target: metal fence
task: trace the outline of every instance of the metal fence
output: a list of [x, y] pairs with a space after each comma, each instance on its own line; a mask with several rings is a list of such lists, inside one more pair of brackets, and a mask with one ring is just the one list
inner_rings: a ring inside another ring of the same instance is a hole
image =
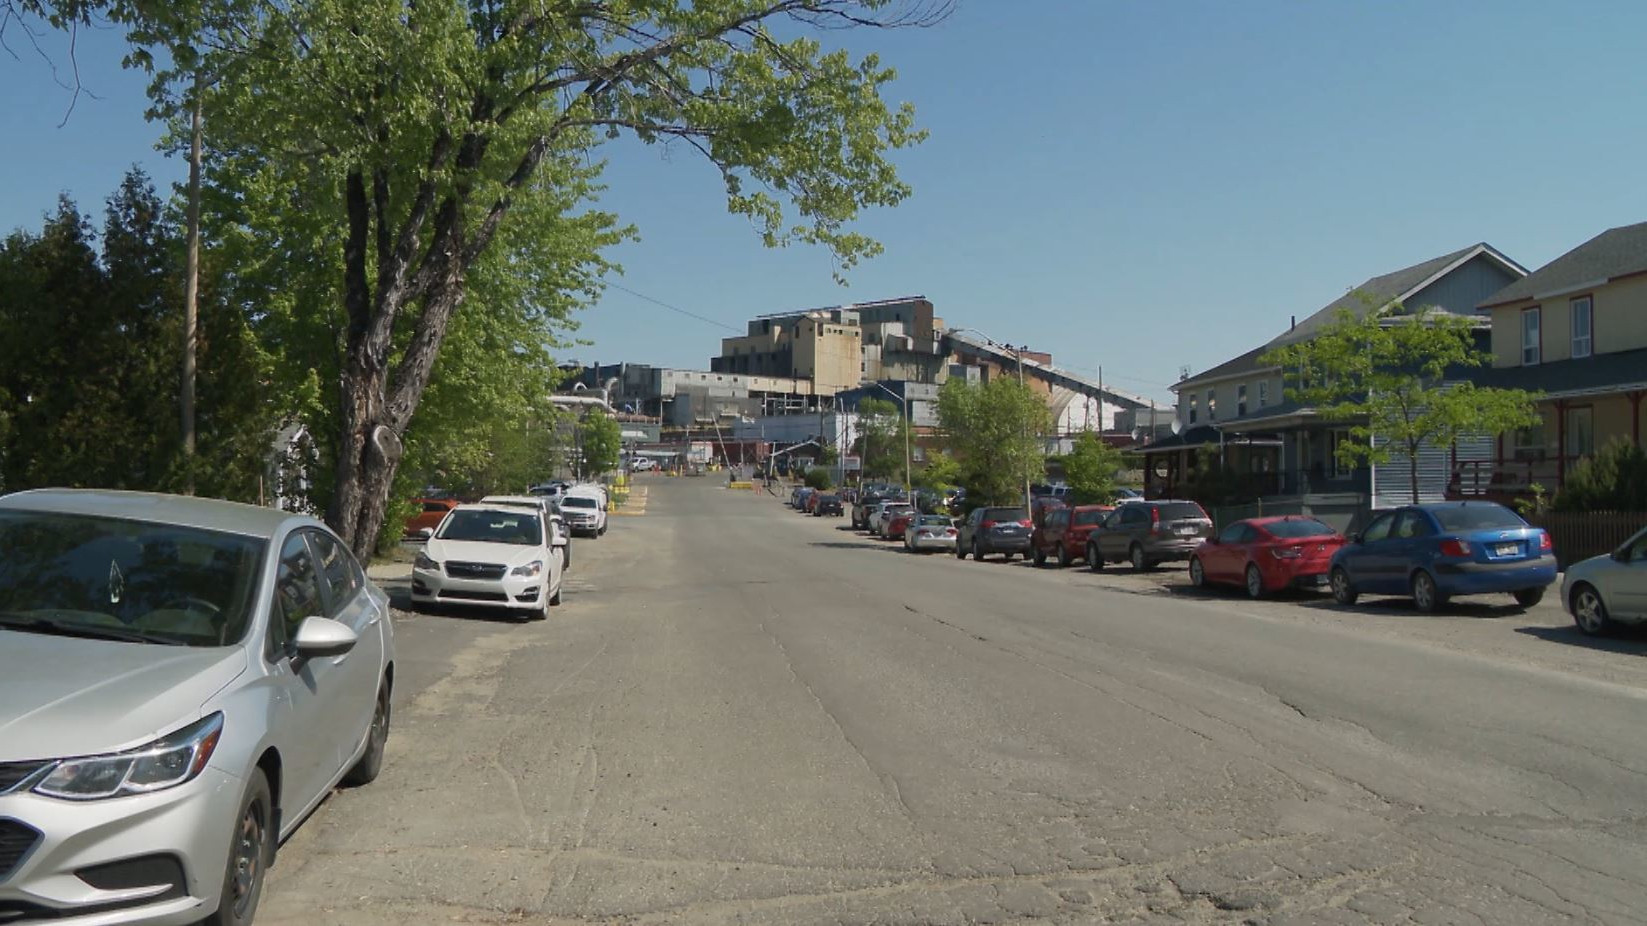
[[1549, 532], [1561, 568], [1591, 557], [1609, 553], [1647, 524], [1647, 513], [1615, 512], [1547, 512], [1529, 516], [1529, 522]]

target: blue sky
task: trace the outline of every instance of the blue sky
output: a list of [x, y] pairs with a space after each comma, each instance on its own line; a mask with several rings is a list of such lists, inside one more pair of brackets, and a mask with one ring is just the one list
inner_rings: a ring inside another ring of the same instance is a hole
[[[816, 249], [764, 250], [744, 220], [729, 216], [714, 172], [687, 154], [623, 142], [602, 151], [610, 161], [604, 205], [640, 227], [641, 240], [620, 248], [621, 286], [736, 328], [757, 313], [924, 293], [949, 323], [979, 327], [999, 340], [1051, 351], [1060, 365], [1104, 374], [1113, 384], [1164, 399], [1181, 365], [1198, 371], [1257, 345], [1362, 280], [1484, 239], [1532, 269], [1606, 228], [1647, 219], [1647, 67], [1647, 4], [1500, 2], [1143, 2], [963, 0], [954, 17], [936, 29], [830, 34], [856, 51], [877, 51], [901, 73], [891, 94], [914, 103], [931, 140], [897, 159], [916, 194], [898, 209], [867, 214], [860, 227], [886, 244], [886, 254], [855, 269], [845, 289], [832, 282], [830, 256]], [[180, 172], [153, 149], [156, 128], [143, 122], [142, 78], [120, 72], [118, 35], [81, 36], [81, 77], [99, 99], [82, 98], [61, 129], [69, 97], [27, 45], [11, 40], [21, 59], [1, 56], [0, 229], [35, 225], [62, 190], [94, 210], [134, 161], [167, 182]], [[568, 358], [704, 367], [727, 331], [616, 289], [582, 318], [586, 346], [567, 351]]]

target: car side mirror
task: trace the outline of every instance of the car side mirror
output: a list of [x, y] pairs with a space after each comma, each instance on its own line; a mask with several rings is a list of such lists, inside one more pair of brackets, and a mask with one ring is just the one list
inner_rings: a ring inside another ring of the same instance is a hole
[[426, 527], [418, 530], [417, 534], [425, 541], [426, 541], [432, 538], [434, 534], [434, 529]]
[[1354, 544], [1360, 544], [1362, 541], [1362, 536], [1360, 532], [1351, 532], [1346, 537], [1347, 543]]
[[1626, 547], [1621, 547], [1611, 552], [1611, 558], [1616, 561], [1622, 563], [1628, 563], [1631, 561], [1630, 552]]
[[300, 660], [338, 656], [348, 653], [358, 643], [358, 637], [354, 630], [342, 623], [325, 617], [311, 616], [302, 622], [292, 642], [296, 657]]

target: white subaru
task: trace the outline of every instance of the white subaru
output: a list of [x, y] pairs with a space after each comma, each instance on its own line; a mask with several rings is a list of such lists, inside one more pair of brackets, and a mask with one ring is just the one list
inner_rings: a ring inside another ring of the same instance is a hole
[[412, 599], [417, 605], [456, 604], [526, 611], [531, 619], [546, 619], [550, 607], [561, 604], [563, 557], [551, 547], [556, 537], [542, 510], [522, 506], [484, 503], [460, 505], [449, 512], [413, 563]]

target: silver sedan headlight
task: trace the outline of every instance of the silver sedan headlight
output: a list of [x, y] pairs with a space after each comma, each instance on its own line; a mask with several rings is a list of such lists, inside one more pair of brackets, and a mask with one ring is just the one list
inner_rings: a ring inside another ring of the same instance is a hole
[[216, 712], [210, 716], [141, 747], [121, 753], [60, 760], [32, 790], [41, 795], [68, 800], [83, 801], [154, 792], [178, 786], [196, 777], [204, 769], [221, 737], [224, 715]]
[[517, 567], [511, 570], [511, 575], [517, 576], [530, 577], [536, 576], [540, 574], [544, 567], [543, 561], [536, 561]]

